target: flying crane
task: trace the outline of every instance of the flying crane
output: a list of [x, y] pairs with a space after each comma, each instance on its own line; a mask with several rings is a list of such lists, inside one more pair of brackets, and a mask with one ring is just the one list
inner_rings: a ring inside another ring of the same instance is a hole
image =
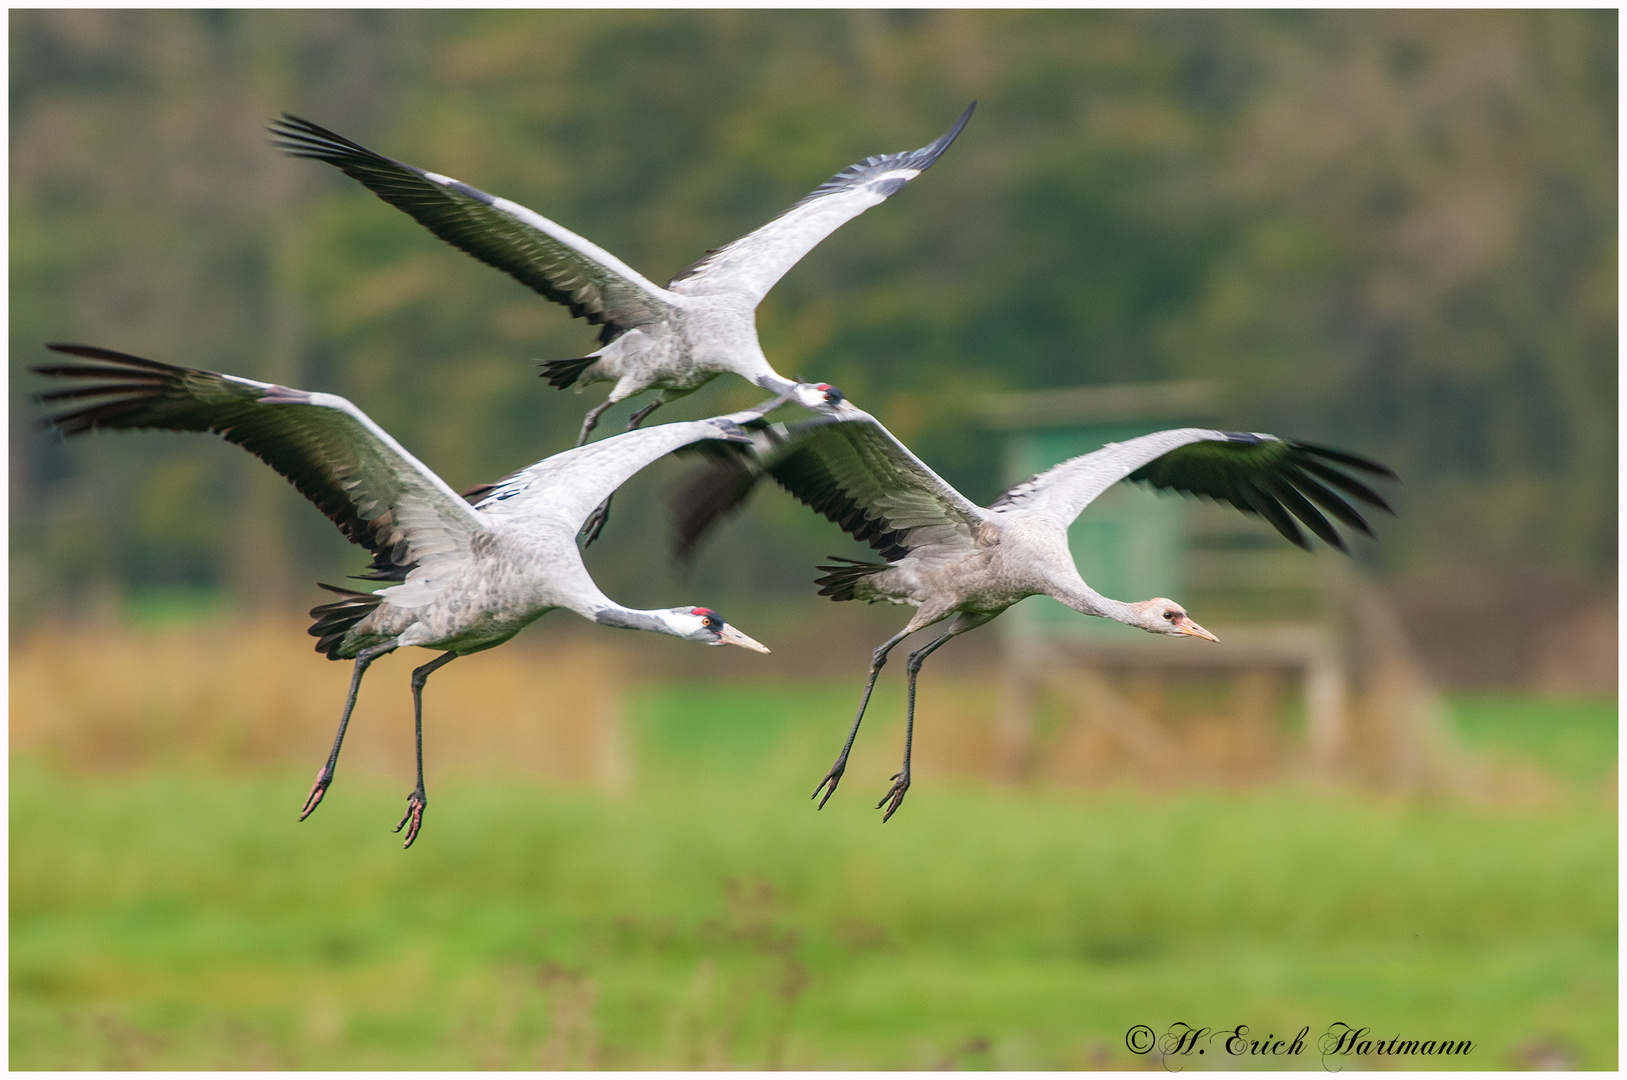
[[392, 583], [371, 593], [322, 584], [340, 599], [311, 609], [317, 651], [333, 659], [355, 659], [354, 669], [334, 745], [306, 799], [300, 820], [313, 813], [331, 782], [362, 677], [372, 661], [401, 647], [417, 646], [442, 652], [412, 673], [418, 781], [397, 832], [406, 826], [405, 847], [413, 845], [427, 805], [423, 774], [421, 692], [429, 675], [460, 656], [497, 646], [546, 613], [562, 607], [601, 625], [656, 632], [712, 645], [735, 645], [767, 654], [769, 650], [705, 607], [634, 610], [609, 599], [590, 578], [575, 540], [583, 521], [606, 496], [655, 459], [698, 440], [748, 438], [739, 425], [756, 420], [784, 399], [735, 414], [629, 432], [548, 457], [485, 488], [472, 506], [347, 399], [154, 361], [92, 346], [57, 344], [49, 348], [87, 362], [40, 365], [32, 370], [70, 385], [36, 395], [39, 402], [74, 402], [73, 407], [44, 419], [41, 425], [67, 438], [98, 430], [156, 429], [215, 433], [247, 449], [285, 477], [338, 527], [346, 538], [373, 553], [366, 579]]
[[1008, 489], [986, 508], [974, 504], [929, 468], [872, 416], [845, 402], [836, 416], [823, 416], [789, 427], [754, 421], [751, 442], [695, 446], [712, 460], [673, 500], [678, 560], [688, 561], [704, 534], [721, 518], [741, 506], [764, 475], [882, 555], [880, 564], [833, 557], [816, 583], [829, 598], [912, 605], [918, 610], [902, 630], [876, 648], [855, 718], [842, 750], [814, 793], [821, 809], [839, 784], [876, 680], [891, 650], [909, 634], [952, 618], [944, 632], [910, 655], [907, 664], [907, 720], [903, 765], [877, 807], [887, 806], [884, 822], [896, 812], [910, 785], [910, 760], [917, 675], [926, 657], [954, 637], [983, 625], [1026, 596], [1045, 594], [1086, 615], [1104, 617], [1156, 634], [1219, 640], [1173, 601], [1162, 597], [1130, 603], [1103, 596], [1082, 580], [1068, 547], [1067, 526], [1112, 484], [1126, 480], [1230, 503], [1245, 513], [1262, 516], [1289, 540], [1308, 550], [1311, 544], [1295, 519], [1328, 544], [1347, 551], [1343, 538], [1318, 507], [1351, 529], [1372, 534], [1350, 499], [1393, 513], [1387, 503], [1351, 471], [1394, 479], [1391, 469], [1355, 454], [1266, 435], [1182, 427], [1141, 436], [1075, 457]]

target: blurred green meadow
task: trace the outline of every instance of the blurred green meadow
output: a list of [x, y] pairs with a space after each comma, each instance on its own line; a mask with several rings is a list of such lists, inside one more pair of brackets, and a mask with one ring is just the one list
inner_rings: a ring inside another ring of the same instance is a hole
[[16, 1068], [1081, 1068], [1153, 1066], [1125, 1048], [1127, 1028], [1182, 1023], [1289, 1037], [1309, 1025], [1306, 1056], [1260, 1060], [1193, 1059], [1183, 1066], [1319, 1067], [1315, 1039], [1336, 1021], [1410, 1038], [1472, 1039], [1467, 1058], [1345, 1059], [1345, 1067], [1613, 1068], [1617, 1060], [1615, 704], [1482, 696], [1454, 702], [1461, 737], [1471, 747], [1552, 777], [1543, 798], [1511, 805], [1400, 798], [1279, 784], [1241, 789], [1011, 788], [921, 771], [902, 811], [884, 827], [874, 809], [901, 741], [901, 694], [884, 680], [860, 743], [868, 748], [822, 813], [807, 798], [839, 744], [856, 688], [846, 680], [800, 684], [664, 682], [626, 690], [625, 727], [636, 779], [621, 793], [500, 772], [430, 770], [430, 810], [420, 842], [404, 854], [392, 834], [409, 781], [345, 767], [320, 811], [303, 824], [294, 820], [311, 768], [166, 766], [87, 771], [42, 750], [15, 751], [11, 771], [11, 1067]]

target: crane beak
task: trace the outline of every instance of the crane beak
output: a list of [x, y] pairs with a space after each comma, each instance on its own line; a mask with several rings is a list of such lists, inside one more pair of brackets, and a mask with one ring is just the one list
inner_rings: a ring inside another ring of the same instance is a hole
[[1179, 633], [1201, 638], [1218, 643], [1219, 639], [1213, 634], [1196, 623], [1187, 616], [1183, 615], [1174, 620], [1174, 625]]
[[739, 646], [766, 654], [771, 651], [765, 646], [741, 632], [730, 624], [725, 623], [719, 633], [718, 644], [726, 644]]

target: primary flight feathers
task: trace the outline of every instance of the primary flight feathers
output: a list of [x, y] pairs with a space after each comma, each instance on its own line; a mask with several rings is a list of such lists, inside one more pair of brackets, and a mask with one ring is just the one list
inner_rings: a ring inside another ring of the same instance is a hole
[[1125, 480], [1229, 503], [1246, 514], [1263, 517], [1291, 542], [1308, 549], [1310, 543], [1293, 518], [1330, 545], [1346, 550], [1345, 542], [1317, 505], [1348, 527], [1372, 535], [1352, 499], [1392, 513], [1384, 498], [1350, 474], [1351, 470], [1394, 479], [1389, 468], [1353, 454], [1264, 435], [1189, 428], [1153, 433], [1077, 457], [1011, 487], [986, 508], [977, 507], [928, 467], [874, 418], [849, 405], [840, 416], [816, 418], [796, 425], [759, 425], [750, 444], [691, 448], [712, 460], [686, 483], [672, 503], [678, 559], [688, 562], [709, 528], [739, 507], [766, 473], [790, 493], [892, 561], [925, 544], [971, 538], [978, 523], [990, 514], [1046, 514], [1067, 524], [1113, 483]]
[[41, 403], [101, 399], [51, 416], [41, 423], [69, 437], [98, 429], [153, 429], [215, 433], [245, 448], [285, 477], [352, 541], [374, 553], [368, 576], [399, 581], [404, 569], [433, 556], [466, 550], [470, 536], [482, 526], [469, 504], [348, 400], [203, 370], [180, 367], [92, 346], [55, 344], [48, 348], [94, 363], [41, 365], [36, 373], [74, 380], [73, 386], [38, 394]]
[[661, 320], [672, 306], [665, 291], [589, 240], [525, 208], [458, 181], [385, 157], [343, 136], [302, 118], [285, 114], [271, 125], [275, 145], [290, 155], [329, 162], [366, 186], [381, 198], [413, 217], [443, 240], [512, 277], [594, 325], [604, 324], [599, 336], [603, 344], [634, 326]]
[[[97, 430], [155, 429], [214, 433], [247, 449], [284, 476], [340, 529], [347, 539], [372, 552], [372, 562], [362, 579], [405, 583], [388, 594], [397, 603], [418, 603], [447, 570], [469, 563], [475, 536], [492, 530], [492, 513], [506, 519], [547, 517], [550, 526], [574, 533], [603, 499], [648, 463], [696, 439], [745, 439], [740, 425], [781, 404], [782, 398], [741, 413], [631, 432], [546, 458], [482, 489], [477, 505], [472, 505], [347, 399], [213, 372], [176, 366], [93, 346], [54, 344], [50, 349], [91, 362], [37, 366], [36, 373], [73, 381], [70, 386], [36, 395], [44, 403], [82, 402], [40, 422], [67, 437]], [[567, 561], [579, 563], [572, 546]], [[575, 606], [580, 612], [596, 595]]]
[[271, 125], [275, 145], [291, 155], [328, 161], [459, 249], [507, 273], [549, 299], [568, 306], [573, 315], [604, 326], [599, 339], [604, 344], [632, 327], [662, 320], [683, 296], [735, 292], [759, 302], [773, 284], [813, 247], [842, 224], [885, 199], [933, 163], [961, 132], [976, 105], [973, 101], [947, 133], [920, 150], [870, 157], [835, 174], [782, 214], [750, 234], [714, 250], [677, 274], [664, 290], [602, 248], [534, 211], [456, 180], [388, 158], [308, 120], [285, 114]]
[[[607, 407], [649, 390], [661, 391], [657, 400], [634, 413], [628, 426], [635, 429], [660, 405], [693, 392], [719, 374], [733, 372], [773, 394], [787, 394], [809, 409], [830, 409], [842, 400], [841, 392], [826, 384], [794, 382], [776, 372], [761, 351], [754, 311], [771, 286], [811, 249], [843, 223], [884, 200], [933, 163], [961, 132], [976, 104], [972, 102], [947, 134], [918, 150], [869, 158], [840, 172], [765, 226], [706, 255], [660, 287], [596, 244], [531, 210], [450, 178], [395, 161], [309, 121], [286, 114], [271, 126], [275, 144], [289, 154], [330, 162], [454, 246], [503, 271], [601, 329], [599, 349], [590, 355], [544, 362], [543, 376], [556, 388], [614, 382], [607, 399], [587, 412], [577, 442], [585, 444]], [[591, 518], [583, 535], [590, 544], [608, 518], [608, 500]]]

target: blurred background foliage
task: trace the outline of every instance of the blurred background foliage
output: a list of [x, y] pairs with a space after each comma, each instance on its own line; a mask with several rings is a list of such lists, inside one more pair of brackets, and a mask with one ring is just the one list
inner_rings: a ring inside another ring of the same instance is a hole
[[[293, 609], [317, 598], [309, 579], [355, 572], [361, 561], [279, 478], [236, 449], [185, 436], [102, 437], [63, 447], [37, 435], [27, 397], [44, 341], [75, 340], [349, 396], [458, 488], [569, 446], [583, 411], [596, 400], [548, 389], [532, 360], [580, 355], [592, 346], [588, 326], [444, 244], [334, 169], [284, 158], [265, 143], [264, 122], [286, 109], [388, 154], [522, 202], [593, 239], [657, 280], [768, 219], [849, 161], [926, 144], [974, 97], [979, 112], [936, 169], [823, 243], [773, 290], [758, 315], [765, 350], [780, 371], [835, 382], [977, 500], [999, 490], [997, 438], [970, 417], [979, 392], [1201, 376], [1225, 380], [1231, 425], [1342, 445], [1391, 463], [1405, 479], [1394, 519], [1358, 554], [1393, 583], [1423, 635], [1445, 618], [1518, 639], [1553, 611], [1614, 594], [1616, 539], [1616, 16], [1614, 12], [855, 12], [16, 11], [11, 17], [12, 625], [107, 604], [112, 597], [213, 596], [219, 603]], [[849, 547], [832, 527], [783, 499], [763, 499], [715, 544], [683, 589], [652, 551], [665, 534], [658, 494], [679, 472], [665, 463], [642, 480], [589, 560], [609, 592], [629, 604], [811, 602], [812, 560]], [[660, 416], [711, 415], [761, 395], [722, 379]]]

